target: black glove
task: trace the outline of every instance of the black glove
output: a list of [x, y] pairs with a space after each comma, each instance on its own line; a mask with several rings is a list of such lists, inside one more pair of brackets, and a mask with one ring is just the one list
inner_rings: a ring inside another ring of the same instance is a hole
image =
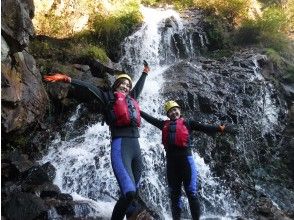
[[238, 128], [231, 125], [225, 125], [224, 132], [227, 133], [235, 135], [239, 133]]

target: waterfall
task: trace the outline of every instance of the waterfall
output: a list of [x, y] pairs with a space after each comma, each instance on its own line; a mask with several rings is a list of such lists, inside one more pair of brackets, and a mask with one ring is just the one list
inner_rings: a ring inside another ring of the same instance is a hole
[[[93, 217], [97, 216], [109, 218], [118, 196], [119, 189], [112, 170], [110, 160], [110, 135], [107, 125], [103, 126], [99, 123], [88, 126], [83, 134], [77, 136], [71, 135], [73, 123], [78, 123], [79, 111], [83, 106], [79, 106], [66, 125], [68, 135], [63, 140], [58, 134], [51, 144], [47, 155], [42, 160], [42, 164], [49, 161], [57, 168], [57, 174], [54, 183], [58, 185], [63, 192], [70, 193], [76, 201], [84, 202], [90, 207], [90, 211], [85, 214], [82, 210], [76, 210], [78, 217]], [[191, 38], [181, 44], [174, 44], [177, 40], [187, 38], [180, 16], [173, 10], [153, 9], [142, 7], [142, 12], [145, 18], [143, 26], [135, 33], [124, 41], [124, 54], [120, 62], [121, 66], [134, 77], [135, 83], [141, 73], [144, 59], [150, 63], [151, 71], [146, 80], [144, 89], [139, 100], [141, 109], [151, 114], [155, 117], [162, 119], [166, 117], [163, 113], [163, 105], [164, 101], [161, 95], [163, 80], [162, 73], [173, 63], [178, 62], [183, 58], [195, 56], [195, 51], [190, 48], [193, 43]], [[141, 145], [144, 168], [142, 175], [141, 187], [140, 192], [148, 205], [155, 207], [163, 214], [165, 219], [171, 219], [167, 185], [165, 175], [165, 153], [161, 143], [161, 132], [143, 120], [140, 130], [141, 136], [139, 140]], [[200, 192], [203, 210], [203, 219], [213, 216], [222, 219], [228, 219], [232, 216], [238, 215], [238, 206], [230, 196], [230, 192], [222, 186], [220, 182], [212, 176], [209, 167], [195, 151], [192, 156], [195, 158], [202, 186]], [[189, 218], [188, 203], [184, 197], [184, 217]], [[52, 218], [57, 213], [51, 212]], [[201, 40], [204, 36], [199, 36]]]

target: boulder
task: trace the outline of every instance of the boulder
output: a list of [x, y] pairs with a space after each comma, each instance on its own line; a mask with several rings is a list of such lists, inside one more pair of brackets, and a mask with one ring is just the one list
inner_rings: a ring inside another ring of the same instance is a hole
[[28, 220], [39, 219], [46, 219], [47, 213], [48, 208], [46, 206], [43, 200], [35, 195], [29, 193], [25, 193], [21, 192], [22, 193], [15, 193], [11, 195], [9, 199], [3, 202], [2, 207], [2, 215], [6, 217], [11, 220], [20, 220], [24, 219]]

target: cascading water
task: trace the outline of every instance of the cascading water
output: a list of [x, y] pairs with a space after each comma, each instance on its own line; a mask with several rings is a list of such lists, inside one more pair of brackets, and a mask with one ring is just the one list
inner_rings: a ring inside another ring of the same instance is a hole
[[[284, 123], [282, 119], [287, 113], [286, 103], [280, 100], [277, 94], [277, 91], [274, 86], [270, 81], [265, 80], [264, 76], [260, 72], [260, 67], [257, 61], [257, 57], [255, 55], [252, 60], [253, 64], [252, 70], [254, 70], [248, 82], [252, 82], [256, 90], [253, 97], [255, 109], [254, 114], [245, 111], [241, 112], [245, 119], [243, 122], [243, 129], [236, 142], [236, 147], [243, 150], [244, 157], [252, 173], [252, 177], [254, 178], [255, 189], [270, 198], [274, 205], [279, 208], [285, 206], [283, 201], [280, 200], [279, 193], [278, 191], [285, 192], [280, 188], [270, 184], [271, 181], [265, 181], [266, 177], [269, 178], [268, 173], [270, 169], [261, 162], [265, 158], [264, 154], [270, 149], [274, 149], [276, 155], [275, 155], [270, 163], [280, 160], [278, 156], [280, 141], [279, 136], [283, 135]], [[256, 149], [256, 145], [266, 146], [267, 150], [263, 149]], [[262, 56], [262, 60], [267, 60], [266, 56]], [[287, 204], [286, 207], [290, 207]]]
[[[76, 210], [77, 216], [96, 216], [109, 218], [118, 195], [119, 191], [110, 163], [110, 135], [107, 126], [102, 126], [100, 122], [89, 126], [82, 135], [74, 136], [72, 126], [78, 121], [80, 106], [66, 124], [68, 136], [62, 140], [58, 134], [49, 147], [49, 153], [41, 160], [45, 162], [49, 161], [57, 168], [57, 174], [54, 182], [65, 192], [72, 194], [75, 200], [86, 203], [90, 207], [90, 211], [84, 213], [82, 209]], [[147, 60], [151, 68], [151, 72], [147, 78], [144, 89], [138, 101], [142, 109], [158, 118], [165, 118], [162, 109], [164, 101], [161, 95], [163, 80], [162, 74], [172, 63], [179, 62], [182, 57], [175, 43], [175, 36], [179, 36], [183, 39], [187, 38], [179, 15], [172, 10], [166, 10], [142, 8], [142, 12], [145, 17], [145, 22], [141, 29], [125, 40], [124, 47], [124, 54], [120, 63], [123, 69], [134, 75], [134, 82], [142, 70], [142, 60]], [[161, 132], [144, 121], [140, 131], [141, 135], [140, 142], [144, 166], [140, 192], [145, 202], [163, 214], [165, 219], [171, 219], [167, 185], [165, 177], [165, 154], [161, 142]], [[224, 219], [229, 218], [224, 216], [238, 216], [238, 206], [230, 197], [230, 192], [221, 185], [211, 174], [209, 167], [199, 155], [194, 153], [202, 186], [200, 191], [200, 195], [203, 201], [203, 216], [217, 216]], [[188, 57], [195, 56], [195, 51], [191, 49], [192, 41], [190, 37], [188, 42], [183, 45], [185, 53]], [[183, 216], [189, 217], [187, 200], [184, 198], [184, 211]], [[57, 214], [52, 211], [52, 218]], [[201, 40], [204, 36], [199, 36]]]

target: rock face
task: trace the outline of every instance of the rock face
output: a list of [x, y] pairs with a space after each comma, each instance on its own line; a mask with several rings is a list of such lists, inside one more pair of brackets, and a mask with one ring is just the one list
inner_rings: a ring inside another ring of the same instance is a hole
[[56, 23], [56, 26], [52, 25], [51, 28], [46, 30], [48, 27], [43, 24], [44, 16], [61, 17], [63, 18], [63, 22], [62, 27], [67, 27], [61, 32], [59, 32], [59, 37], [65, 36], [69, 36], [67, 35], [78, 32], [87, 28], [88, 23], [90, 15], [99, 11], [99, 4], [95, 4], [94, 2], [89, 0], [81, 1], [77, 2], [72, 0], [66, 0], [56, 1], [50, 0], [46, 1], [38, 0], [34, 0], [35, 8], [35, 13], [36, 15], [33, 20], [34, 27], [35, 27], [37, 32], [41, 35], [46, 35], [47, 31], [55, 28], [61, 24]]
[[[204, 43], [205, 37], [204, 31], [196, 29], [198, 23], [194, 23], [191, 34], [197, 44], [190, 47], [195, 49], [194, 58], [187, 60], [187, 52], [179, 35], [174, 35], [174, 42], [168, 50], [171, 57], [174, 51], [179, 51], [178, 57], [174, 56], [174, 60], [181, 57], [185, 60], [172, 66], [164, 73], [165, 81], [163, 92], [165, 99], [175, 99], [181, 105], [185, 116], [206, 123], [220, 124], [225, 123], [238, 128], [240, 134], [231, 136], [225, 135], [214, 138], [197, 134], [193, 135], [193, 143], [197, 148], [193, 149], [200, 155], [211, 168], [213, 172], [234, 194], [234, 198], [241, 206], [245, 217], [256, 219], [288, 219], [285, 214], [288, 210], [290, 217], [294, 215], [293, 172], [293, 130], [293, 88], [288, 85], [284, 86], [284, 94], [279, 93], [278, 87], [258, 73], [271, 75], [273, 73], [265, 73], [268, 64], [265, 55], [251, 51], [246, 51], [218, 61], [200, 57], [198, 52]], [[1, 62], [2, 73], [1, 84], [2, 119], [1, 123], [3, 136], [16, 132], [22, 133], [43, 120], [49, 101], [34, 59], [26, 50], [30, 38], [34, 33], [33, 26], [31, 20], [34, 14], [34, 8], [33, 1], [7, 0], [1, 2], [2, 11]], [[50, 219], [66, 217], [74, 218], [76, 206], [84, 209], [84, 204], [79, 204], [69, 195], [62, 192], [53, 182], [55, 175], [55, 169], [50, 162], [41, 166], [27, 158], [34, 154], [35, 149], [39, 150], [41, 143], [51, 138], [49, 134], [44, 132], [40, 137], [35, 137], [28, 146], [30, 155], [17, 152], [11, 152], [2, 156], [1, 160], [2, 190], [2, 215], [8, 219]], [[64, 107], [69, 102], [67, 97], [70, 92], [68, 85], [50, 85], [47, 90], [56, 105], [61, 103]], [[80, 71], [76, 78], [93, 81], [95, 74], [101, 76], [101, 69], [114, 75], [115, 71], [97, 64], [84, 63], [90, 67]], [[97, 119], [97, 115], [85, 111], [86, 116], [83, 122], [79, 122], [77, 130], [93, 118]], [[176, 25], [172, 19], [166, 21], [166, 27]], [[161, 220], [160, 213], [151, 214]], [[56, 213], [52, 216], [47, 216], [51, 213]], [[54, 129], [59, 130], [63, 125]], [[272, 201], [279, 205], [279, 209]], [[284, 99], [285, 93], [288, 99]], [[83, 65], [78, 68], [83, 69]]]
[[46, 92], [43, 86], [40, 73], [36, 66], [36, 63], [34, 59], [25, 49], [29, 42], [29, 37], [33, 35], [34, 31], [31, 20], [34, 13], [33, 1], [21, 1], [9, 0], [1, 2], [2, 18], [2, 23], [1, 40], [2, 44], [1, 49], [1, 63], [2, 75], [1, 80], [2, 122], [1, 120], [2, 131], [6, 133], [22, 130], [23, 131], [37, 122], [42, 120], [49, 100]]
[[29, 37], [34, 34], [34, 30], [33, 25], [31, 20], [34, 15], [34, 7], [33, 0], [27, 0], [23, 1], [15, 0], [9, 0], [5, 1], [1, 1], [1, 34], [5, 39], [10, 49], [10, 54], [21, 51], [28, 45], [29, 41]]
[[1, 156], [1, 162], [2, 192], [2, 216], [4, 216], [8, 219], [14, 220], [23, 219], [31, 220], [36, 219], [48, 219], [50, 210], [52, 209], [56, 210], [57, 215], [64, 216], [62, 215], [70, 216], [74, 216], [74, 205], [72, 197], [70, 195], [62, 193], [58, 187], [52, 183], [56, 175], [56, 169], [49, 162], [42, 165], [37, 165], [28, 159], [28, 155], [19, 153], [18, 151], [15, 151]]
[[[213, 138], [202, 133], [194, 132], [192, 141], [195, 151], [200, 154], [212, 169], [216, 176], [220, 177], [233, 192], [235, 198], [241, 206], [245, 216], [254, 218], [258, 216], [262, 219], [269, 217], [279, 219], [287, 219], [285, 213], [294, 209], [290, 203], [294, 201], [294, 196], [291, 177], [292, 173], [291, 169], [293, 150], [293, 138], [288, 135], [293, 127], [291, 120], [292, 114], [283, 93], [262, 75], [267, 65], [271, 65], [265, 56], [255, 51], [244, 51], [240, 53], [236, 53], [232, 57], [220, 60], [211, 60], [200, 56], [195, 59], [183, 61], [171, 67], [164, 73], [165, 81], [163, 93], [166, 100], [175, 100], [180, 104], [185, 117], [207, 124], [224, 124], [237, 128], [239, 132], [237, 135], [218, 135]], [[272, 203], [271, 199], [277, 203], [279, 208]]]

